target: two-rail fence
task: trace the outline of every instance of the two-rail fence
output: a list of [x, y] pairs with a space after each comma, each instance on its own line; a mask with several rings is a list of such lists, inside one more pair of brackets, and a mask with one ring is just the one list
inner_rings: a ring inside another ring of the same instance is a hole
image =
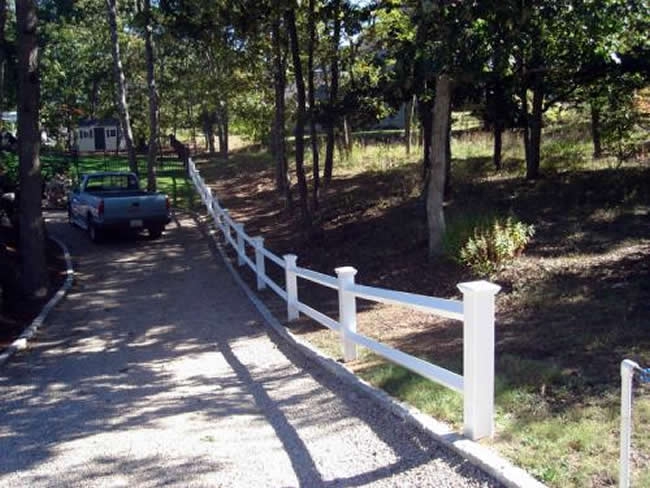
[[[457, 286], [463, 294], [463, 301], [444, 299], [366, 286], [355, 283], [356, 268], [348, 267], [335, 268], [336, 277], [297, 266], [297, 256], [289, 254], [280, 257], [265, 249], [263, 237], [251, 237], [245, 233], [243, 224], [234, 221], [202, 178], [193, 161], [189, 158], [188, 167], [189, 175], [210, 215], [228, 243], [235, 249], [239, 266], [247, 265], [256, 275], [258, 291], [267, 286], [287, 303], [288, 321], [296, 320], [301, 313], [340, 334], [344, 360], [349, 361], [357, 358], [356, 346], [361, 345], [393, 362], [462, 394], [464, 403], [463, 432], [468, 438], [475, 439], [492, 436], [494, 412], [494, 297], [501, 287], [485, 281], [462, 283]], [[380, 343], [357, 332], [356, 298], [382, 303], [399, 305], [463, 322], [463, 376]], [[298, 277], [338, 291], [339, 315], [337, 321], [298, 300]], [[266, 272], [267, 260], [285, 271], [285, 289], [270, 278]], [[248, 256], [246, 245], [254, 250], [255, 261]]]

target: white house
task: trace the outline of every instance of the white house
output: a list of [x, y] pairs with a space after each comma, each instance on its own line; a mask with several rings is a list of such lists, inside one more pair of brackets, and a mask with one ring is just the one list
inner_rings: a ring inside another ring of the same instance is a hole
[[123, 138], [119, 137], [120, 127], [119, 120], [111, 119], [97, 120], [91, 119], [80, 121], [77, 129], [75, 129], [75, 143], [76, 147], [79, 152], [92, 152], [115, 151], [119, 140], [119, 150], [125, 150], [125, 143]]

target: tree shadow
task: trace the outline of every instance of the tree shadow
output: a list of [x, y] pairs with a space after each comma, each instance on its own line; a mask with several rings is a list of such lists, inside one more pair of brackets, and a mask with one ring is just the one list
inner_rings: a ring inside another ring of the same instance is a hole
[[[468, 477], [482, 476], [471, 466], [437, 446], [413, 428], [386, 429], [396, 421], [388, 411], [379, 415], [362, 394], [340, 395], [338, 380], [323, 372], [310, 373], [311, 367], [282, 341], [273, 336], [274, 345], [299, 366], [271, 362], [248, 351], [248, 342], [266, 340], [259, 318], [245, 302], [245, 298], [186, 219], [156, 240], [114, 238], [100, 246], [90, 245], [83, 231], [67, 228], [61, 215], [48, 221], [49, 231], [67, 241], [77, 269], [75, 286], [27, 352], [18, 356], [0, 372], [3, 395], [0, 413], [5, 420], [0, 428], [0, 479], [18, 479], [27, 484], [48, 484], [52, 479], [43, 470], [59, 461], [69, 484], [108, 479], [116, 473], [128, 473], [127, 480], [140, 486], [198, 482], [205, 476], [231, 468], [210, 454], [217, 443], [237, 442], [243, 456], [248, 456], [262, 439], [238, 439], [225, 418], [241, 422], [252, 419], [269, 425], [301, 486], [359, 486], [396, 475], [444, 456], [451, 468]], [[316, 434], [346, 442], [344, 435], [357, 422], [396, 455], [394, 462], [367, 470], [362, 466], [374, 466], [371, 453], [359, 453], [356, 474], [344, 479], [324, 470], [325, 459], [315, 456]], [[152, 444], [158, 436], [163, 444], [149, 452], [130, 453], [138, 444], [130, 436], [139, 431], [150, 432]], [[189, 446], [186, 452], [179, 437], [168, 433], [177, 431]], [[105, 446], [95, 452], [94, 442]], [[252, 457], [251, 464], [264, 461]]]

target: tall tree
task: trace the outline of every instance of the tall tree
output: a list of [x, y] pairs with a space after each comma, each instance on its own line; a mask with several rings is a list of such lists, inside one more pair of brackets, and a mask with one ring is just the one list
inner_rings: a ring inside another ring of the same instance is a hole
[[430, 257], [440, 253], [442, 240], [445, 229], [445, 222], [443, 204], [448, 166], [450, 162], [450, 155], [448, 149], [451, 106], [451, 79], [446, 73], [442, 73], [436, 77], [436, 92], [433, 113], [433, 122], [432, 145], [435, 149], [431, 154], [431, 165], [427, 187], [427, 218], [429, 233], [428, 245]]
[[16, 14], [19, 52], [18, 57], [18, 126], [20, 178], [20, 196], [19, 207], [20, 215], [19, 236], [22, 265], [21, 281], [23, 289], [28, 297], [37, 298], [45, 296], [49, 287], [45, 251], [45, 232], [41, 207], [42, 176], [39, 156], [40, 144], [39, 117], [40, 85], [39, 81], [38, 58], [37, 9], [35, 0], [16, 0]]
[[341, 27], [341, 0], [332, 0], [332, 6], [333, 32], [331, 41], [330, 89], [327, 115], [325, 118], [326, 142], [326, 149], [324, 167], [324, 181], [327, 186], [331, 181], [333, 170], [333, 163], [335, 139], [335, 131], [339, 82], [339, 58]]
[[6, 45], [5, 30], [7, 18], [7, 5], [6, 0], [0, 0], [0, 111], [4, 106], [4, 95], [6, 64]]
[[307, 65], [308, 83], [309, 111], [310, 129], [310, 140], [311, 144], [313, 184], [312, 190], [313, 194], [312, 203], [312, 207], [315, 212], [318, 210], [319, 202], [319, 188], [320, 184], [319, 163], [319, 152], [316, 125], [315, 88], [314, 83], [314, 53], [316, 41], [316, 17], [315, 0], [309, 0], [308, 25], [309, 36], [308, 47], [308, 67]]
[[284, 195], [287, 207], [292, 208], [292, 198], [286, 151], [285, 126], [285, 119], [286, 107], [285, 102], [286, 80], [286, 38], [282, 35], [280, 10], [276, 0], [273, 5], [271, 25], [272, 47], [272, 73], [274, 89], [274, 118], [272, 136], [272, 148], [275, 159], [276, 177], [276, 186], [279, 192]]
[[150, 0], [144, 0], [144, 7], [143, 11], [145, 20], [144, 30], [145, 36], [145, 48], [147, 71], [147, 79], [149, 102], [149, 126], [150, 130], [149, 135], [148, 160], [147, 169], [147, 187], [149, 191], [156, 191], [156, 172], [155, 167], [157, 155], [157, 145], [159, 133], [158, 112], [158, 105], [155, 76], [155, 63], [154, 42], [152, 33], [153, 27], [153, 21]]
[[297, 97], [297, 101], [295, 131], [295, 155], [296, 173], [298, 184], [299, 200], [303, 223], [308, 228], [311, 224], [311, 216], [308, 201], [308, 191], [304, 165], [304, 129], [306, 108], [305, 93], [305, 88], [296, 23], [295, 10], [290, 8], [285, 11], [285, 20], [290, 42], [296, 87]]
[[118, 16], [117, 9], [117, 0], [106, 0], [108, 20], [111, 38], [114, 72], [116, 84], [118, 108], [120, 116], [122, 130], [121, 135], [124, 139], [126, 144], [130, 170], [134, 172], [138, 172], [136, 154], [133, 139], [133, 135], [127, 99], [126, 81], [122, 64], [118, 34], [117, 23]]

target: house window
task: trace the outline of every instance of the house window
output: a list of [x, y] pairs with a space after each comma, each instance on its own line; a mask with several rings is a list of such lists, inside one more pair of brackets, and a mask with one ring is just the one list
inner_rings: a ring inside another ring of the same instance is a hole
[[110, 137], [116, 137], [116, 130], [114, 129], [109, 129], [111, 130], [107, 130], [109, 138]]

